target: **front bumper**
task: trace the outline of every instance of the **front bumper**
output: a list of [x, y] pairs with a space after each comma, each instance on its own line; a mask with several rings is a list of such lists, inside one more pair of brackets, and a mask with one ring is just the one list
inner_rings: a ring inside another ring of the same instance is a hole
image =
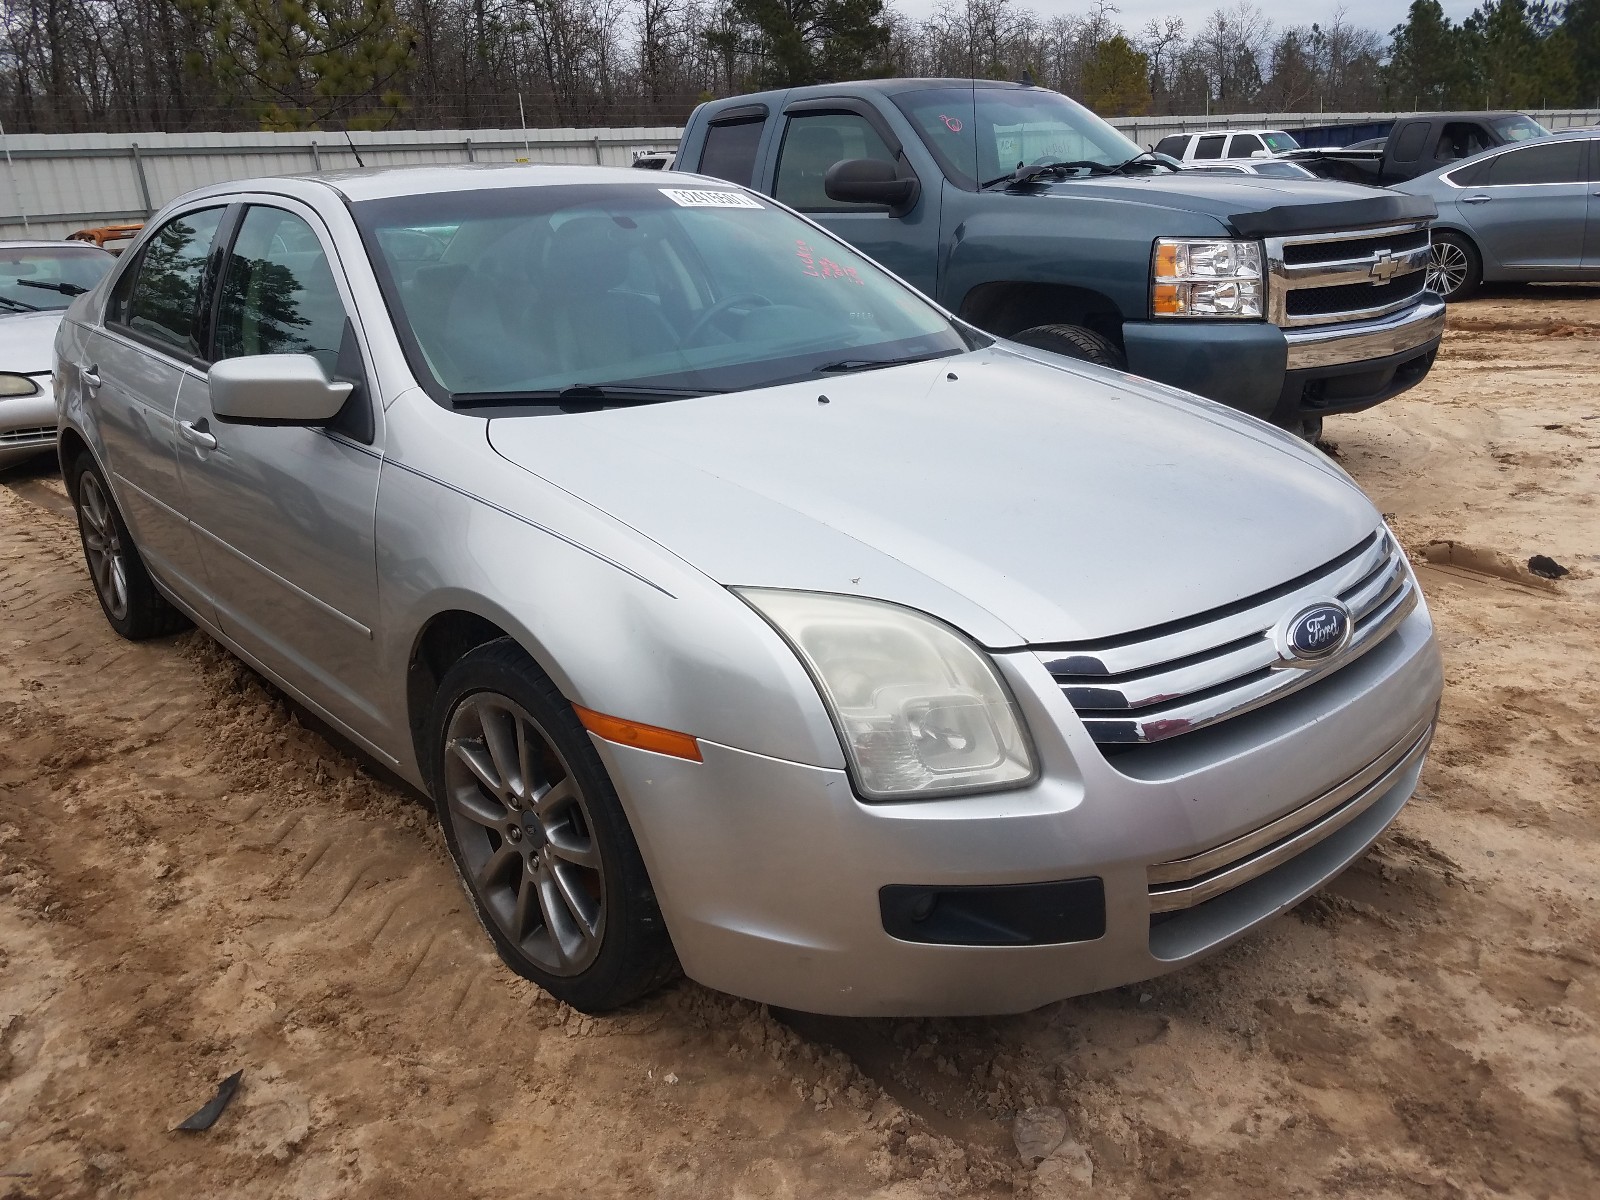
[[[1021, 791], [949, 800], [867, 805], [855, 798], [846, 774], [704, 743], [700, 765], [595, 740], [629, 815], [685, 972], [708, 986], [779, 1006], [840, 1015], [967, 1015], [1025, 1011], [1054, 1000], [1146, 979], [1194, 961], [1296, 903], [1358, 858], [1396, 815], [1416, 784], [1443, 679], [1426, 609], [1419, 606], [1383, 643], [1320, 684], [1264, 709], [1189, 751], [1130, 767], [1104, 757], [1036, 657], [1024, 652], [996, 656], [1029, 722], [1042, 763], [1041, 781]], [[951, 889], [1098, 879], [1104, 914], [1081, 924], [1087, 940], [1021, 945], [933, 944], [891, 935], [907, 927], [887, 909], [883, 889]], [[1376, 766], [1375, 785], [1339, 819], [1228, 888], [1170, 912], [1173, 868], [1197, 855], [1245, 841]]]
[[57, 438], [57, 415], [51, 376], [33, 376], [41, 389], [33, 396], [0, 398], [0, 469], [55, 450]]

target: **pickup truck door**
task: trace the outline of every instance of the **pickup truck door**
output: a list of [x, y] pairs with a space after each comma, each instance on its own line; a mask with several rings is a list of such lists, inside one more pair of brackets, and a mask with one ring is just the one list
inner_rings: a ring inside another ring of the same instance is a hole
[[1464, 186], [1456, 204], [1487, 256], [1508, 271], [1579, 270], [1584, 262], [1585, 229], [1591, 200], [1584, 140], [1542, 140], [1501, 152], [1465, 170], [1476, 186]]
[[812, 99], [787, 105], [781, 118], [783, 123], [769, 193], [809, 217], [930, 296], [936, 294], [939, 258], [939, 210], [942, 180], [920, 180], [919, 194], [909, 210], [896, 214], [879, 205], [848, 204], [832, 200], [823, 189], [827, 168], [844, 159], [877, 159], [896, 164], [904, 177], [915, 175], [894, 132], [872, 106], [854, 99]]

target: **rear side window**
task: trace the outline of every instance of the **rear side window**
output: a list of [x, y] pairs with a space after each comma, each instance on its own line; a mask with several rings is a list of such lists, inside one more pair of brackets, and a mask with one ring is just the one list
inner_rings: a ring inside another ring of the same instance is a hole
[[1197, 143], [1193, 157], [1197, 160], [1221, 159], [1225, 138], [1221, 135], [1200, 136]]
[[203, 330], [198, 314], [209, 248], [225, 210], [221, 207], [183, 214], [166, 223], [145, 246], [121, 318], [125, 326], [147, 338], [190, 355], [200, 355]]
[[327, 258], [314, 231], [301, 217], [277, 208], [253, 205], [246, 213], [235, 238], [223, 278], [216, 334], [216, 352], [219, 359], [250, 355], [305, 353], [317, 357], [331, 376], [335, 371], [346, 323], [345, 309]]
[[1585, 179], [1584, 155], [1585, 143], [1581, 141], [1559, 141], [1533, 145], [1502, 154], [1492, 159], [1484, 184], [1490, 186], [1512, 184], [1556, 184], [1579, 183]]
[[1187, 142], [1187, 135], [1171, 135], [1160, 140], [1154, 148], [1154, 152], [1181, 159]]
[[848, 159], [871, 159], [894, 164], [897, 157], [865, 117], [851, 113], [819, 113], [790, 119], [784, 138], [774, 190], [777, 199], [802, 211], [844, 210], [877, 207], [840, 203], [827, 197], [824, 184], [827, 170], [837, 162]]
[[1414, 162], [1420, 157], [1424, 148], [1430, 127], [1429, 122], [1415, 122], [1408, 125], [1395, 141], [1392, 156], [1396, 162]]
[[698, 167], [699, 172], [745, 186], [753, 184], [756, 156], [764, 124], [761, 119], [710, 125]]
[[1236, 134], [1233, 138], [1229, 153], [1230, 157], [1239, 158], [1248, 157], [1265, 149], [1260, 138], [1253, 134]]

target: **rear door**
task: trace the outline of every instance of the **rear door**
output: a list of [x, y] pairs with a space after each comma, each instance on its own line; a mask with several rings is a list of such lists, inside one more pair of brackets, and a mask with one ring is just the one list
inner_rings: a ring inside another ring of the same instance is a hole
[[1577, 271], [1582, 267], [1590, 198], [1587, 177], [1587, 142], [1549, 139], [1504, 151], [1469, 169], [1476, 186], [1464, 187], [1457, 206], [1488, 256], [1508, 271], [1535, 273]]
[[161, 580], [202, 617], [211, 618], [205, 575], [178, 482], [174, 412], [181, 379], [200, 363], [205, 336], [203, 303], [210, 290], [211, 246], [227, 209], [224, 204], [183, 212], [169, 219], [146, 243], [114, 287], [103, 325], [88, 335], [85, 380], [90, 389], [112, 487], [142, 557]]
[[1587, 139], [1589, 154], [1587, 217], [1583, 268], [1586, 273], [1600, 272], [1600, 138]]
[[244, 650], [363, 737], [381, 740], [373, 635], [377, 606], [375, 511], [381, 461], [381, 406], [374, 403], [350, 293], [331, 242], [314, 211], [287, 199], [247, 204], [224, 258], [215, 304], [213, 359], [286, 353], [314, 355], [331, 378], [357, 385], [343, 411], [325, 427], [259, 426], [220, 422], [212, 411], [206, 378], [197, 372], [184, 381], [178, 397], [180, 482], [199, 538], [221, 628]]

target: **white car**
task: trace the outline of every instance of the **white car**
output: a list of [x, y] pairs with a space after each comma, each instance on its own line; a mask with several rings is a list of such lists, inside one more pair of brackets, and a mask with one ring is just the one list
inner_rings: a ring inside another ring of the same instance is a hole
[[1185, 163], [1235, 159], [1269, 158], [1301, 147], [1295, 138], [1283, 130], [1246, 129], [1242, 130], [1217, 130], [1200, 133], [1171, 135], [1157, 142], [1154, 151]]
[[56, 448], [56, 411], [51, 371], [54, 339], [63, 313], [74, 298], [94, 287], [116, 259], [110, 254], [92, 246], [74, 242], [0, 241], [0, 469]]

